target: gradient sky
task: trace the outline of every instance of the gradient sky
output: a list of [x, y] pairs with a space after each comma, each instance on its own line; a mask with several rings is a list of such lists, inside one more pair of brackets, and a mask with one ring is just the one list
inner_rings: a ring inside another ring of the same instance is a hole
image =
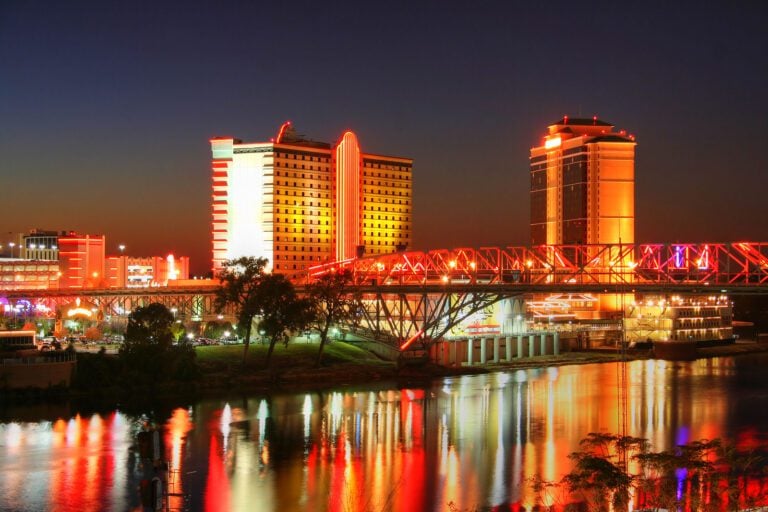
[[596, 115], [637, 136], [636, 185], [636, 238], [638, 242], [768, 240], [768, 142], [768, 3], [762, 1], [722, 2], [719, 7], [699, 2], [529, 2], [539, 6], [515, 6], [513, 2], [361, 2], [155, 1], [1, 0], [0, 9], [0, 244], [12, 233], [37, 228], [107, 234], [108, 253], [124, 242], [132, 255], [189, 254], [195, 273], [210, 268], [210, 136], [231, 135], [247, 141], [267, 141], [288, 118], [310, 138], [334, 143], [346, 128], [357, 132], [363, 151], [412, 157], [414, 161], [414, 248], [526, 244], [529, 237], [529, 152], [551, 123], [564, 116]]

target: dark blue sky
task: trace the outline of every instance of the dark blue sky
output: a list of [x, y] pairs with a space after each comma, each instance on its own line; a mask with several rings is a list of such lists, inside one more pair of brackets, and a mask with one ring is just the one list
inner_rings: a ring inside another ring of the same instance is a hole
[[172, 252], [191, 255], [194, 270], [201, 273], [210, 265], [210, 136], [231, 135], [250, 141], [272, 138], [283, 120], [291, 119], [301, 133], [333, 143], [346, 128], [356, 131], [364, 151], [414, 157], [414, 224], [416, 249], [499, 244], [525, 244], [528, 239], [528, 153], [550, 124], [564, 115], [598, 116], [637, 136], [636, 189], [637, 241], [695, 241], [768, 240], [768, 152], [768, 3], [727, 1], [716, 7], [702, 2], [546, 2], [532, 8], [508, 2], [302, 2], [40, 1], [2, 0], [0, 12], [0, 234], [42, 228], [107, 234], [110, 252], [122, 241], [136, 256]]

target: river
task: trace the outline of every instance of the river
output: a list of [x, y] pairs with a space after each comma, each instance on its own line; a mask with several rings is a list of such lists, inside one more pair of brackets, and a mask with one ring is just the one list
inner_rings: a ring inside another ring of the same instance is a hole
[[538, 501], [527, 480], [535, 474], [549, 480], [559, 479], [572, 468], [568, 456], [588, 432], [619, 432], [624, 410], [627, 434], [649, 439], [656, 451], [703, 438], [725, 438], [746, 447], [768, 442], [768, 355], [752, 355], [685, 362], [635, 361], [626, 364], [627, 393], [623, 402], [617, 391], [621, 366], [615, 363], [555, 367], [441, 379], [429, 386], [401, 389], [377, 384], [318, 392], [208, 399], [189, 404], [158, 404], [135, 410], [77, 411], [73, 406], [17, 407], [0, 410], [0, 511], [78, 510], [142, 510], [138, 482], [154, 474], [137, 450], [137, 434], [150, 422], [161, 426], [160, 446], [172, 472], [172, 509], [214, 511], [425, 511], [507, 509], [529, 509]]

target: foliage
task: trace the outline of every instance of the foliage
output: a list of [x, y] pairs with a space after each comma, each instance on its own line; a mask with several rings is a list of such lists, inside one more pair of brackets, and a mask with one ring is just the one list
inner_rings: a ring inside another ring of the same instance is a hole
[[563, 478], [563, 482], [571, 492], [579, 496], [586, 501], [592, 510], [625, 510], [629, 502], [633, 477], [627, 472], [625, 463], [628, 452], [635, 451], [644, 451], [647, 447], [647, 442], [643, 439], [600, 433], [591, 433], [579, 443], [583, 450], [570, 454], [569, 458], [574, 462], [574, 469]]
[[221, 322], [217, 321], [211, 321], [206, 323], [203, 333], [204, 337], [212, 339], [218, 339], [222, 338], [225, 332], [229, 331], [229, 332], [234, 334], [235, 330], [230, 322], [226, 321]]
[[196, 364], [196, 355], [192, 347], [184, 343], [177, 346], [172, 345], [173, 338], [172, 329], [174, 322], [173, 314], [162, 304], [153, 303], [145, 307], [140, 307], [133, 311], [129, 317], [125, 341], [120, 348], [119, 357], [123, 365], [122, 376], [125, 385], [153, 386], [157, 383], [172, 380], [192, 380], [200, 377]]
[[97, 327], [91, 327], [85, 330], [84, 335], [85, 339], [89, 341], [97, 341], [102, 339], [102, 334], [101, 330]]
[[171, 324], [170, 329], [173, 340], [178, 342], [181, 338], [185, 336], [186, 332], [186, 328], [181, 321], [175, 321]]
[[306, 327], [312, 319], [312, 310], [310, 300], [297, 297], [295, 289], [291, 282], [282, 274], [270, 274], [263, 277], [259, 285], [256, 302], [260, 305], [261, 319], [259, 323], [259, 330], [264, 332], [269, 340], [269, 347], [265, 364], [268, 366], [276, 343], [281, 340], [286, 346], [291, 334]]
[[217, 276], [220, 282], [220, 286], [216, 292], [215, 306], [217, 311], [221, 312], [229, 306], [233, 306], [237, 310], [238, 324], [245, 329], [243, 356], [243, 366], [245, 363], [250, 342], [251, 327], [254, 318], [262, 309], [258, 301], [258, 294], [259, 286], [265, 275], [265, 268], [268, 262], [265, 258], [243, 257], [233, 260], [225, 260], [222, 265], [222, 269]]
[[[116, 384], [115, 378], [121, 374], [122, 369], [120, 360], [116, 358], [108, 356], [102, 351], [95, 354], [83, 352], [77, 354], [77, 362], [71, 383], [71, 385], [74, 389], [87, 390], [106, 390]], [[67, 350], [74, 353], [74, 349], [71, 344]]]
[[[678, 446], [669, 451], [651, 452], [646, 439], [591, 432], [580, 444], [581, 450], [570, 455], [575, 467], [556, 485], [565, 485], [573, 497], [586, 504], [590, 510], [600, 511], [615, 510], [628, 510], [631, 495], [637, 496], [638, 506], [647, 509], [721, 510], [726, 503], [753, 506], [763, 490], [752, 491], [749, 482], [759, 482], [766, 477], [764, 469], [768, 463], [766, 453], [757, 449], [741, 450], [723, 443], [719, 440], [701, 440]], [[636, 474], [629, 474], [626, 463], [633, 459], [641, 470]], [[534, 491], [550, 490], [548, 486], [534, 480]]]
[[313, 319], [313, 325], [320, 333], [320, 343], [317, 361], [317, 366], [321, 365], [324, 348], [328, 340], [328, 333], [333, 325], [353, 320], [358, 302], [358, 297], [351, 292], [352, 274], [347, 268], [336, 272], [330, 272], [323, 275], [308, 287], [309, 296], [314, 310]]
[[162, 346], [170, 346], [173, 339], [171, 328], [174, 321], [174, 317], [167, 307], [159, 303], [152, 303], [145, 307], [140, 307], [136, 309], [129, 315], [128, 324], [126, 331], [126, 344], [148, 344]]

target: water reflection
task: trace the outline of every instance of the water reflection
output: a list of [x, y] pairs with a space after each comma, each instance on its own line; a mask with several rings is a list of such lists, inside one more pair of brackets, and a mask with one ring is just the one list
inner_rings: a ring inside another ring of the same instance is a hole
[[[446, 379], [426, 389], [366, 389], [253, 397], [232, 401], [209, 400], [172, 410], [161, 424], [165, 456], [170, 466], [171, 508], [214, 511], [234, 510], [395, 511], [463, 509], [494, 507], [514, 510], [563, 503], [563, 495], [537, 496], [527, 481], [533, 475], [556, 481], [572, 468], [568, 456], [588, 432], [618, 432], [621, 419], [618, 364], [606, 364], [521, 371]], [[144, 420], [115, 411], [104, 415], [78, 416], [34, 422], [9, 421], [0, 425], [0, 508], [6, 510], [141, 510], [136, 488], [148, 469], [132, 447]], [[627, 363], [627, 434], [648, 438], [657, 451], [700, 438], [733, 438], [741, 447], [758, 446], [766, 441], [768, 388], [759, 376], [768, 357], [745, 359], [726, 358], [686, 363], [639, 361]]]

